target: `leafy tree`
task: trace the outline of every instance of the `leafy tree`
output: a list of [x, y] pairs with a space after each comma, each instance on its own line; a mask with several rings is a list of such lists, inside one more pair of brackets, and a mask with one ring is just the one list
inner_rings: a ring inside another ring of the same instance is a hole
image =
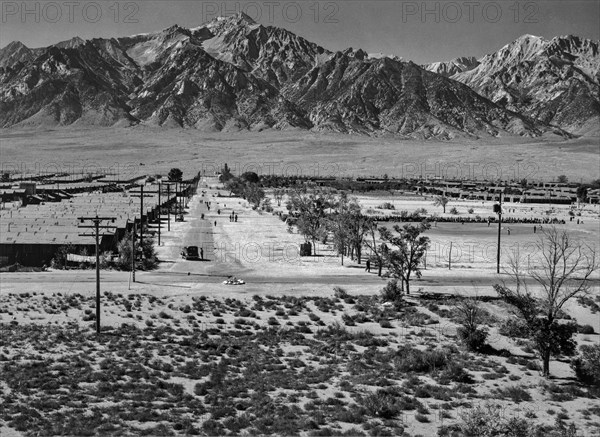
[[[136, 254], [135, 261], [136, 269], [145, 270], [149, 270], [155, 268], [158, 264], [158, 260], [153, 239], [149, 238], [143, 238], [141, 248], [140, 245], [139, 239], [136, 238]], [[117, 263], [117, 267], [126, 271], [131, 271], [132, 257], [131, 232], [127, 232], [118, 244], [119, 257]]]
[[315, 242], [323, 238], [326, 233], [326, 212], [334, 203], [332, 193], [316, 189], [309, 192], [307, 191], [296, 190], [292, 192], [287, 207], [290, 211], [298, 214], [297, 226], [300, 233], [304, 236], [306, 241], [311, 241], [313, 245], [315, 256], [316, 252]]
[[183, 172], [178, 168], [173, 168], [168, 172], [168, 177], [169, 181], [176, 181], [178, 182], [182, 181], [183, 176]]
[[260, 182], [260, 178], [257, 173], [253, 172], [246, 172], [241, 175], [241, 179], [246, 182], [251, 183], [257, 184]]
[[71, 244], [66, 244], [68, 245], [63, 245], [59, 247], [51, 261], [52, 268], [59, 269], [64, 269], [67, 265], [67, 254], [74, 254], [77, 252], [77, 248]]
[[391, 248], [386, 252], [386, 263], [389, 275], [402, 280], [402, 284], [408, 295], [410, 292], [410, 281], [413, 274], [419, 279], [422, 275], [420, 264], [422, 259], [430, 243], [429, 237], [421, 235], [429, 229], [431, 225], [425, 221], [417, 225], [408, 224], [401, 227], [398, 225], [393, 226], [393, 232], [387, 228], [380, 228], [380, 238]]
[[561, 183], [567, 183], [568, 181], [568, 179], [566, 175], [559, 175], [557, 179], [558, 182]]
[[436, 195], [434, 199], [434, 206], [442, 206], [443, 210], [443, 213], [446, 213], [446, 207], [449, 202], [450, 199], [444, 195]]
[[228, 179], [225, 183], [225, 188], [232, 194], [239, 195], [237, 196], [242, 196], [243, 192], [245, 188], [245, 184], [239, 179], [234, 177], [235, 178]]
[[254, 208], [258, 208], [260, 206], [261, 202], [265, 197], [265, 191], [256, 184], [252, 183], [247, 183], [244, 188], [242, 194], [244, 198], [254, 206]]
[[234, 176], [231, 172], [226, 162], [220, 173], [219, 180], [220, 182], [224, 183], [234, 178]]
[[[510, 259], [508, 273], [516, 283], [512, 289], [505, 284], [496, 284], [494, 288], [502, 299], [513, 307], [516, 315], [526, 324], [528, 337], [532, 340], [543, 364], [543, 375], [547, 378], [550, 374], [549, 366], [551, 357], [559, 354], [572, 355], [575, 351], [575, 342], [571, 339], [576, 330], [576, 325], [572, 323], [565, 324], [560, 322], [564, 305], [572, 299], [590, 293], [590, 277], [598, 268], [595, 250], [571, 238], [567, 232], [552, 227], [543, 230], [535, 247], [537, 258], [533, 264], [541, 268], [525, 272], [521, 268], [518, 255]], [[528, 281], [532, 281], [541, 289], [540, 293], [535, 294], [528, 289]]]
[[231, 193], [243, 198], [252, 204], [254, 208], [258, 208], [265, 197], [265, 192], [258, 184], [245, 181], [242, 178], [232, 177], [225, 182], [225, 186]]
[[586, 202], [588, 197], [588, 188], [582, 185], [577, 188], [576, 193], [577, 198], [580, 203]]

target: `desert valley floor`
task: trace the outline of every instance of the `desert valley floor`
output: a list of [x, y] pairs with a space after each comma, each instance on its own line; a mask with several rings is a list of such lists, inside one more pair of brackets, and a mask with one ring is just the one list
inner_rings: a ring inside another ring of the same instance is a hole
[[[296, 132], [213, 133], [140, 127], [125, 129], [96, 129], [0, 132], [2, 169], [27, 173], [110, 168], [125, 179], [128, 173], [164, 174], [176, 166], [189, 175], [205, 170], [196, 194], [191, 199], [182, 222], [172, 222], [157, 250], [161, 265], [153, 271], [139, 272], [134, 283], [129, 272], [102, 270], [102, 335], [94, 334], [95, 270], [0, 273], [0, 435], [35, 435], [477, 435], [477, 417], [516, 418], [548, 427], [547, 435], [569, 436], [571, 423], [582, 436], [600, 435], [600, 395], [577, 383], [567, 356], [551, 361], [552, 379], [542, 378], [538, 359], [526, 340], [510, 338], [502, 328], [510, 312], [493, 289], [494, 283], [514, 284], [506, 273], [495, 274], [495, 227], [483, 224], [437, 223], [427, 234], [433, 243], [422, 278], [414, 281], [403, 308], [382, 304], [379, 293], [388, 281], [349, 258], [342, 264], [330, 244], [317, 245], [318, 257], [298, 257], [297, 248], [304, 238], [272, 213], [253, 209], [245, 199], [230, 196], [214, 175], [226, 161], [234, 171], [323, 177], [362, 176], [416, 177], [428, 175], [463, 178], [553, 180], [559, 175], [585, 182], [600, 178], [600, 155], [597, 140], [507, 139], [430, 142]], [[569, 221], [569, 205], [508, 205], [518, 217], [548, 215], [567, 222], [557, 226], [598, 249], [600, 238], [600, 204], [581, 207], [581, 225]], [[457, 341], [457, 299], [468, 296], [480, 298], [490, 347], [481, 353], [467, 352]], [[580, 346], [600, 343], [600, 278], [596, 272], [589, 301], [568, 303], [567, 315], [586, 328], [574, 336]], [[397, 210], [434, 209], [432, 197], [378, 192], [354, 194], [365, 210], [389, 201]], [[527, 254], [536, 239], [531, 224], [514, 224], [503, 234], [504, 260], [519, 250]], [[490, 214], [493, 201], [452, 200], [459, 214]], [[206, 249], [206, 261], [186, 261], [179, 256], [182, 246], [196, 245]], [[231, 275], [245, 280], [245, 285], [230, 286], [222, 284]], [[232, 210], [240, 216], [237, 223], [225, 219]]]

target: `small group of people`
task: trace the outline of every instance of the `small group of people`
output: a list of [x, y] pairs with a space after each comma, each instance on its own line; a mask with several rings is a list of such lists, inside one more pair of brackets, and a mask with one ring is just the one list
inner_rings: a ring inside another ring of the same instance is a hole
[[232, 212], [229, 217], [229, 221], [232, 222], [236, 222], [237, 224], [238, 219], [238, 215], [236, 214], [232, 211]]

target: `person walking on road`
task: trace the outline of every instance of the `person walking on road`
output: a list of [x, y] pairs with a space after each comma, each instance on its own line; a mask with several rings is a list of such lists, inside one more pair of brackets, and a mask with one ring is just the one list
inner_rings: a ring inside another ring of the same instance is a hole
[[366, 260], [366, 266], [365, 270], [366, 272], [370, 272], [371, 270], [371, 265], [370, 260]]

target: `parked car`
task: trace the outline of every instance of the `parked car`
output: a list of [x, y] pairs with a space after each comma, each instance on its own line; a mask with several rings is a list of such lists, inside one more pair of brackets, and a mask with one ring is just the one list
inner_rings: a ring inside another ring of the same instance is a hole
[[181, 252], [181, 255], [183, 259], [188, 260], [200, 260], [198, 248], [197, 246], [187, 246], [189, 247], [184, 247]]

